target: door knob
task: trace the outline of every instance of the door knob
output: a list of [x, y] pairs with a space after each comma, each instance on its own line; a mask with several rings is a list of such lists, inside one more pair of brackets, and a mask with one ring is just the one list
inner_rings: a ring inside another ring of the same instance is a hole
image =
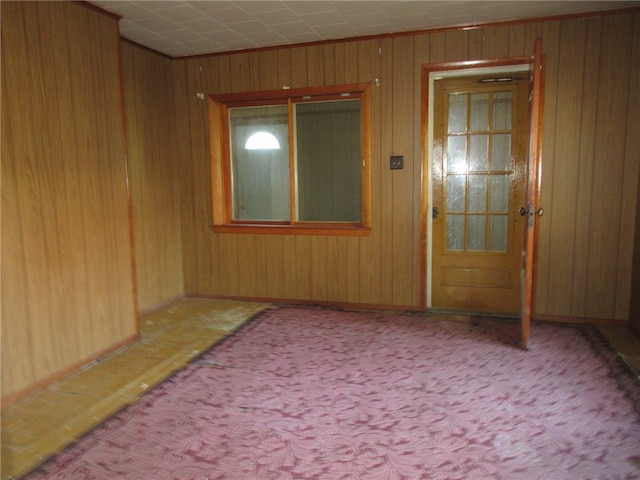
[[[534, 205], [530, 205], [529, 208], [524, 207], [524, 206], [519, 208], [518, 213], [522, 216], [524, 216], [530, 213], [533, 206]], [[533, 210], [533, 214], [537, 214], [537, 215], [541, 216], [545, 213], [543, 208], [540, 208], [536, 210]]]

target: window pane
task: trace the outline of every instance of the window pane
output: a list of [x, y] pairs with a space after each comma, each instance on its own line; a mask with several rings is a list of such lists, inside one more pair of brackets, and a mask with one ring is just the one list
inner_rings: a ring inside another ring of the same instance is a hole
[[447, 215], [447, 250], [463, 250], [464, 246], [464, 215]]
[[465, 212], [465, 191], [466, 175], [449, 175], [447, 178], [447, 205], [446, 207], [448, 212]]
[[509, 208], [509, 175], [491, 175], [491, 191], [490, 212], [508, 212]]
[[512, 92], [508, 91], [509, 92], [498, 92], [493, 95], [493, 130], [511, 130], [511, 114]]
[[486, 212], [487, 200], [487, 175], [469, 175], [469, 203], [468, 212]]
[[490, 251], [497, 252], [507, 252], [508, 228], [508, 216], [504, 215], [490, 215]]
[[450, 94], [449, 97], [448, 133], [466, 132], [467, 128], [467, 94]]
[[511, 134], [494, 134], [492, 137], [492, 171], [508, 171], [510, 168], [510, 152], [511, 144], [510, 146]]
[[469, 171], [488, 171], [488, 135], [484, 134], [477, 135], [470, 135], [470, 152]]
[[486, 235], [485, 231], [486, 219], [486, 215], [469, 215], [468, 218], [469, 225], [468, 240], [468, 251], [485, 251], [485, 239]]
[[487, 131], [489, 128], [489, 110], [488, 105], [489, 97], [489, 93], [475, 93], [471, 95], [471, 109], [470, 113], [471, 125], [470, 130], [475, 131]]
[[447, 163], [447, 171], [450, 173], [463, 173], [467, 171], [466, 162], [466, 136], [448, 136]]
[[359, 222], [361, 218], [361, 172], [360, 99], [303, 103], [296, 104], [296, 158], [298, 221], [318, 221]]
[[[288, 114], [286, 104], [276, 106], [235, 108], [229, 109], [231, 156], [233, 177], [232, 181], [233, 201], [233, 219], [238, 220], [290, 220], [289, 177]], [[255, 134], [277, 140], [279, 148], [272, 144], [251, 145], [248, 141]]]

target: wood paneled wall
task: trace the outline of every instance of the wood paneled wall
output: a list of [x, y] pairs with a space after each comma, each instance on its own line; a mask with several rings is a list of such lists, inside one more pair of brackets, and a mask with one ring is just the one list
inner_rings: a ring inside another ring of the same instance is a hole
[[547, 76], [543, 149], [543, 180], [542, 203], [545, 209], [540, 246], [538, 302], [538, 311], [551, 314], [627, 320], [629, 313], [635, 218], [640, 152], [637, 136], [640, 111], [637, 107], [640, 93], [637, 87], [638, 69], [637, 61], [640, 14], [611, 15], [553, 22], [544, 25]]
[[136, 334], [136, 322], [127, 195], [117, 20], [72, 2], [3, 2], [1, 6], [2, 40], [2, 178], [1, 182], [2, 254], [2, 396], [6, 399], [74, 367], [131, 339]]
[[171, 59], [159, 55], [127, 42], [122, 42], [122, 61], [130, 182], [134, 229], [138, 306], [141, 311], [155, 307], [168, 300], [183, 295], [182, 251], [180, 217], [179, 171], [176, 159], [177, 151], [174, 105], [174, 93], [171, 70]]
[[[635, 236], [633, 248], [634, 253], [633, 258], [631, 293], [631, 305], [629, 315], [629, 326], [640, 338], [640, 177], [637, 186], [639, 192], [636, 199]], [[629, 103], [630, 121], [635, 122], [638, 126], [638, 112], [640, 112], [640, 72], [640, 26], [636, 15], [636, 21], [634, 27], [634, 36], [632, 44], [631, 71], [629, 86], [631, 92], [637, 92], [630, 96]], [[630, 155], [635, 155], [638, 162], [640, 163], [640, 135], [627, 135], [626, 150]]]
[[[174, 60], [175, 100], [179, 150], [185, 291], [194, 294], [384, 305], [400, 308], [418, 308], [420, 300], [421, 204], [421, 175], [422, 161], [420, 72], [422, 64], [529, 55], [536, 37], [542, 37], [546, 63], [542, 203], [546, 211], [541, 223], [536, 312], [543, 315], [627, 319], [629, 310], [639, 159], [637, 138], [638, 112], [638, 36], [640, 16], [638, 12], [515, 24], [287, 48], [178, 60]], [[347, 83], [372, 82], [373, 235], [363, 238], [213, 234], [211, 228], [211, 209], [206, 102], [197, 98], [199, 92], [206, 94]], [[387, 164], [389, 155], [405, 155], [405, 170], [390, 171]]]

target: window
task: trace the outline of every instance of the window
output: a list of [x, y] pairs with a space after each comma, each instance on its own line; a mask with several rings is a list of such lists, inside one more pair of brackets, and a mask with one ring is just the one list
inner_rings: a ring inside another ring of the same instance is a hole
[[366, 235], [370, 232], [370, 169], [369, 84], [348, 85], [209, 96], [214, 231], [223, 232]]

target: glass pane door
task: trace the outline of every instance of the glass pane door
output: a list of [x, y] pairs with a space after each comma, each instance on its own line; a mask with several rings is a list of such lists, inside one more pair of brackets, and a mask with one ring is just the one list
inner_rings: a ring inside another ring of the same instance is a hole
[[448, 251], [506, 253], [509, 245], [510, 176], [512, 171], [511, 147], [512, 133], [512, 91], [479, 92], [449, 93], [445, 153], [445, 173], [446, 247]]

